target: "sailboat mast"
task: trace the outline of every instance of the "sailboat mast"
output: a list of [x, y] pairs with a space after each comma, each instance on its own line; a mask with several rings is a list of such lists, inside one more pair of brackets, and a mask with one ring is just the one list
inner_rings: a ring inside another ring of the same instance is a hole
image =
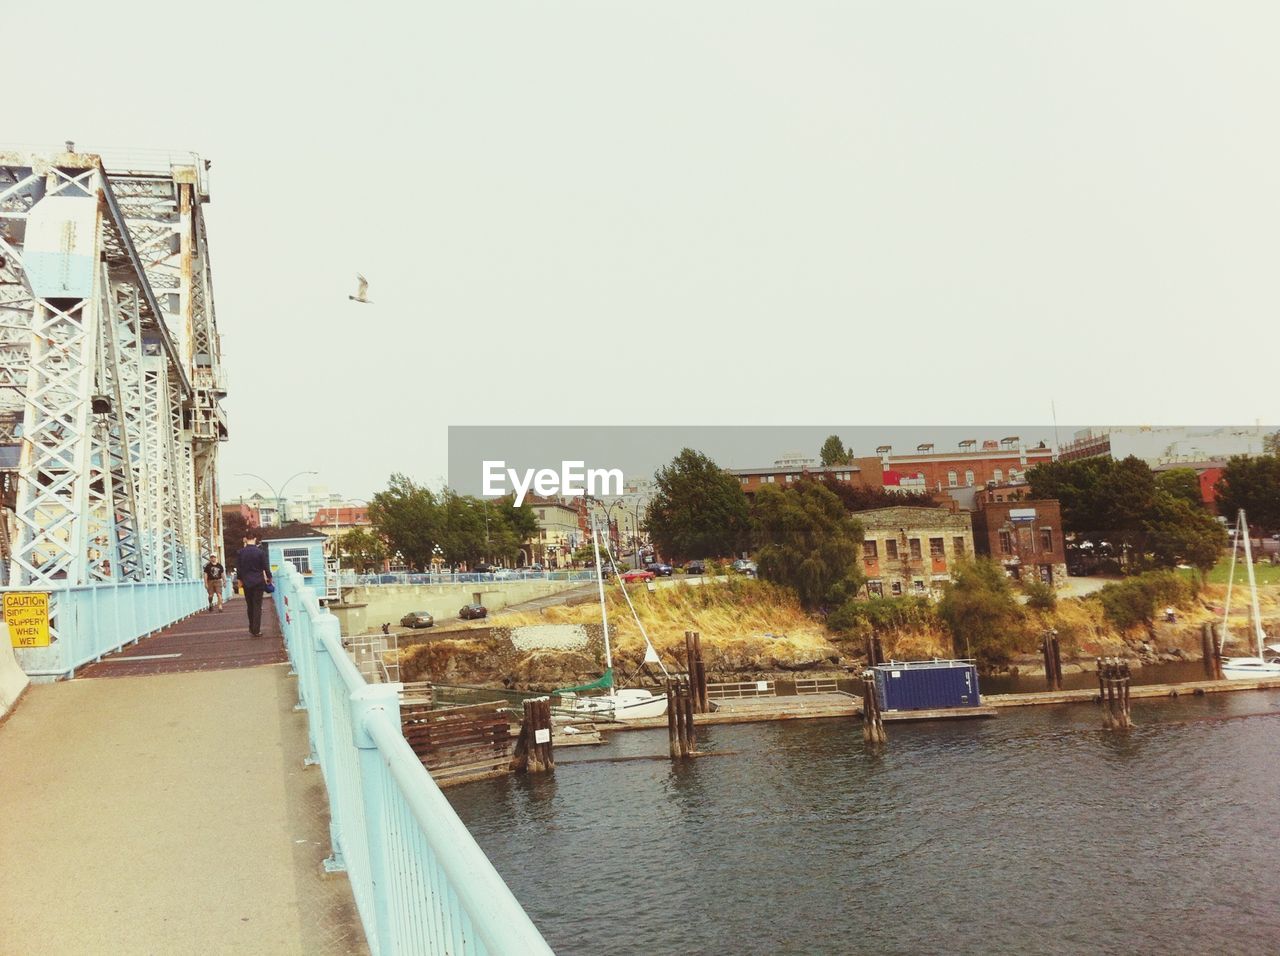
[[1218, 651], [1222, 652], [1228, 633], [1228, 625], [1233, 589], [1235, 565], [1240, 542], [1240, 529], [1243, 522], [1243, 508], [1238, 513], [1235, 535], [1233, 537], [1229, 571], [1228, 586], [1224, 603], [1224, 614], [1222, 626], [1218, 641]]
[[610, 679], [609, 690], [611, 694], [614, 689], [611, 650], [604, 586], [598, 535], [594, 510], [591, 519], [591, 529], [599, 594], [601, 607], [607, 673]]
[[1243, 527], [1241, 532], [1244, 537], [1244, 552], [1250, 590], [1251, 620], [1254, 629], [1257, 648], [1257, 655], [1259, 659], [1263, 659], [1263, 644], [1264, 634], [1261, 623], [1261, 618], [1258, 601], [1254, 567], [1251, 552], [1251, 545], [1244, 509], [1240, 509], [1240, 523]]

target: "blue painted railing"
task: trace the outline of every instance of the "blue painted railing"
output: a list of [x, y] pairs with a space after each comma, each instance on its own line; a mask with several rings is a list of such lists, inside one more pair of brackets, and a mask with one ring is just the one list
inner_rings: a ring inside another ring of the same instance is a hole
[[50, 617], [53, 639], [47, 647], [14, 648], [18, 663], [29, 676], [37, 680], [72, 678], [77, 668], [162, 629], [205, 608], [207, 604], [206, 588], [201, 580], [178, 582], [134, 582], [108, 583], [52, 589], [47, 587], [0, 588], [0, 592], [7, 591], [41, 592], [50, 594]]
[[406, 742], [401, 731], [397, 684], [367, 684], [343, 646], [337, 618], [319, 606], [317, 595], [291, 566], [277, 573], [275, 601], [291, 662], [298, 677], [299, 704], [309, 712], [310, 761], [320, 765], [329, 797], [332, 854], [325, 867], [347, 873], [373, 956], [432, 956], [480, 954], [491, 956], [539, 956], [552, 951]]

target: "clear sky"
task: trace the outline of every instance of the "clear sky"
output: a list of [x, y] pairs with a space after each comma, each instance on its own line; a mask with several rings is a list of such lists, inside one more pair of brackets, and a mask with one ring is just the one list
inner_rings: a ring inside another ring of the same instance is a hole
[[[286, 4], [226, 2], [181, 6], [70, 1], [56, 7], [9, 3], [3, 14], [6, 86], [0, 142], [195, 149], [213, 161], [209, 215], [218, 314], [231, 388], [224, 491], [262, 489], [232, 473], [252, 470], [277, 483], [302, 468], [348, 496], [368, 496], [395, 470], [432, 482], [445, 476], [449, 424], [953, 424], [1049, 421], [1049, 407], [1074, 424], [1280, 421], [1280, 112], [1280, 5], [1270, 2], [979, 0], [975, 2], [587, 2]], [[373, 306], [348, 302], [357, 270], [368, 276]]]

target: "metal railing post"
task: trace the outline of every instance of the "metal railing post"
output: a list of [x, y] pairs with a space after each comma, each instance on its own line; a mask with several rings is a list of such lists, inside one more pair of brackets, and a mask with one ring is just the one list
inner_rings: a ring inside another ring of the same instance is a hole
[[[333, 703], [333, 682], [342, 680], [331, 660], [324, 633], [329, 633], [337, 645], [341, 646], [340, 628], [337, 619], [331, 615], [324, 615], [314, 623], [314, 650], [316, 665], [315, 705], [312, 709], [310, 722], [313, 726], [319, 717], [319, 762], [328, 793], [335, 794], [339, 785], [335, 777], [335, 737]], [[334, 799], [330, 801], [330, 823], [331, 855], [322, 862], [327, 872], [338, 872], [347, 870], [342, 845], [342, 835], [346, 812], [340, 800]]]
[[367, 724], [372, 721], [381, 721], [399, 731], [399, 704], [397, 690], [393, 685], [367, 685], [352, 692], [350, 700], [354, 742], [358, 750], [359, 771], [375, 922], [376, 946], [370, 946], [380, 956], [396, 956], [400, 951], [392, 908], [394, 895], [392, 890], [387, 789], [391, 782], [386, 761], [368, 731]]

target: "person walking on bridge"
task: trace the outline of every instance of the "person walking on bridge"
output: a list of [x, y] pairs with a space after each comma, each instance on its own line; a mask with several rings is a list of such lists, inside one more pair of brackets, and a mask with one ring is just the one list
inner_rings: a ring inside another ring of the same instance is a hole
[[225, 586], [225, 569], [216, 554], [211, 554], [203, 569], [208, 600], [208, 608], [211, 612], [215, 607], [220, 613], [223, 609], [223, 593]]
[[245, 535], [244, 545], [237, 555], [237, 577], [244, 591], [248, 616], [249, 629], [252, 637], [259, 637], [261, 633], [262, 601], [265, 589], [272, 581], [267, 555], [258, 547], [256, 534]]

